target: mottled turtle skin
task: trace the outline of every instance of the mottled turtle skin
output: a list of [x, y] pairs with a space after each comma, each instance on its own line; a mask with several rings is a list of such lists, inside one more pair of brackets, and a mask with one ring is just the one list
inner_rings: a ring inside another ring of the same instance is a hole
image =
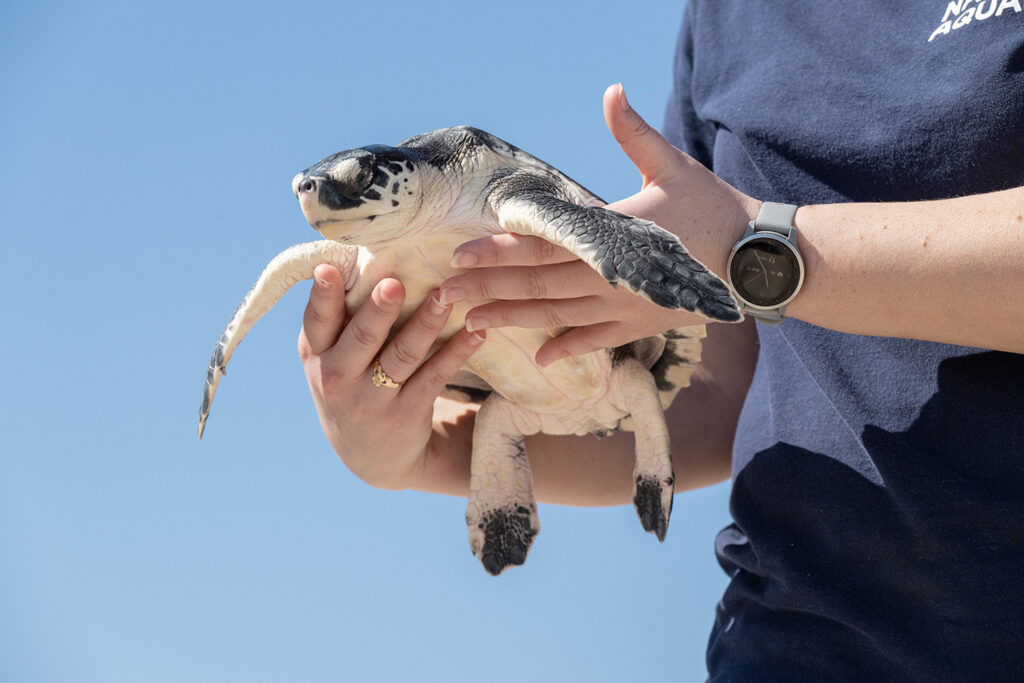
[[[570, 250], [611, 282], [665, 307], [698, 312], [713, 320], [736, 321], [741, 316], [726, 284], [688, 254], [676, 237], [653, 223], [601, 208], [605, 202], [553, 167], [486, 132], [469, 127], [455, 127], [412, 137], [394, 146], [372, 145], [333, 154], [295, 176], [292, 186], [307, 220], [326, 239], [293, 246], [274, 258], [236, 310], [214, 349], [208, 368], [200, 412], [200, 439], [217, 385], [238, 342], [295, 282], [309, 278], [320, 263], [336, 265], [344, 277], [348, 310], [358, 308], [381, 277], [396, 277], [408, 292], [396, 330], [431, 292], [458, 270], [449, 265], [454, 248], [470, 239], [503, 232], [538, 236]], [[613, 349], [561, 360], [543, 369], [533, 361], [537, 348], [564, 329], [488, 329], [488, 339], [448, 387], [449, 395], [481, 403], [474, 427], [470, 493], [466, 514], [471, 550], [491, 575], [523, 562], [540, 527], [524, 437], [535, 433], [604, 435], [621, 428], [635, 431], [634, 504], [645, 530], [665, 539], [675, 483], [663, 410], [688, 381], [699, 356], [703, 324], [675, 330]], [[439, 344], [463, 327], [468, 306], [456, 303]]]

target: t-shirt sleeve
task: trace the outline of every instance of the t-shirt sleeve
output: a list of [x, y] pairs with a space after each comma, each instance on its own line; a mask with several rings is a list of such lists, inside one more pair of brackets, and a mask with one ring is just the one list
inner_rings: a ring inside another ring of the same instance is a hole
[[713, 148], [715, 132], [713, 125], [701, 119], [695, 108], [692, 89], [694, 57], [693, 25], [697, 2], [692, 1], [687, 3], [674, 57], [673, 72], [673, 87], [666, 106], [663, 133], [671, 143], [696, 159], [708, 168], [713, 170]]

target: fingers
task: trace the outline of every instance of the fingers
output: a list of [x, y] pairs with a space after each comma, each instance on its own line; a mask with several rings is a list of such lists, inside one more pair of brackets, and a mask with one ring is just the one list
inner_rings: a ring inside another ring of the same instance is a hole
[[502, 301], [485, 304], [472, 309], [466, 314], [466, 328], [473, 331], [499, 327], [546, 328], [574, 327], [609, 321], [609, 316], [614, 315], [613, 305], [605, 298], [594, 296], [586, 296], [572, 299], [554, 299], [531, 301]]
[[336, 345], [326, 353], [330, 364], [339, 367], [354, 368], [353, 372], [362, 372], [368, 367], [386, 341], [392, 326], [398, 318], [405, 295], [405, 290], [400, 282], [391, 278], [385, 278], [374, 287], [369, 298], [360, 306], [342, 332]]
[[314, 271], [314, 282], [304, 314], [302, 331], [299, 339], [300, 356], [319, 355], [335, 344], [345, 321], [345, 291], [340, 272], [334, 267], [329, 265], [320, 265]]
[[451, 307], [442, 306], [438, 301], [437, 292], [433, 292], [420, 306], [414, 314], [380, 354], [380, 365], [391, 378], [400, 383], [405, 382], [421, 364], [443, 328], [451, 311]]
[[616, 84], [609, 87], [605, 92], [603, 101], [605, 120], [610, 131], [623, 150], [639, 169], [643, 177], [644, 186], [671, 171], [678, 162], [679, 150], [669, 143], [635, 111], [629, 104], [621, 84]]
[[568, 356], [580, 356], [600, 349], [613, 348], [624, 343], [632, 338], [631, 334], [622, 330], [619, 322], [607, 322], [570, 330], [564, 334], [549, 341], [542, 345], [535, 356], [537, 363], [543, 367]]
[[538, 237], [512, 234], [502, 234], [478, 239], [460, 245], [454, 252], [451, 265], [456, 268], [499, 266], [541, 265], [571, 261], [577, 258], [570, 252], [548, 241]]
[[423, 364], [420, 368], [403, 386], [403, 392], [415, 401], [432, 402], [485, 341], [486, 332], [470, 332], [464, 329], [453, 336], [442, 348]]
[[479, 302], [493, 299], [516, 300], [555, 299], [573, 298], [606, 292], [610, 287], [603, 277], [582, 261], [575, 260], [567, 263], [559, 263], [539, 268], [524, 266], [513, 266], [469, 271], [445, 280], [441, 288], [441, 301], [446, 305], [462, 301]]
[[[455, 334], [444, 346], [424, 362], [426, 356], [442, 331], [452, 308], [440, 306], [435, 291], [422, 304], [381, 353], [379, 361], [382, 369], [395, 381], [401, 384], [400, 392], [373, 394], [388, 397], [401, 396], [414, 404], [431, 405], [446, 385], [470, 358], [485, 340], [485, 333], [471, 333], [464, 329]], [[394, 318], [384, 309], [367, 318], [368, 326], [394, 323]], [[357, 313], [348, 327], [356, 325], [361, 316]], [[338, 345], [346, 341], [347, 328]], [[380, 330], [375, 328], [368, 333], [375, 336]], [[367, 309], [365, 304], [360, 311]]]

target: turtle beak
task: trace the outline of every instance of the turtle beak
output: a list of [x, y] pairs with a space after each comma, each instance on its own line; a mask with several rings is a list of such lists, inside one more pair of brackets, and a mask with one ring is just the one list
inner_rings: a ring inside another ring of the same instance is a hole
[[[291, 183], [292, 190], [296, 197], [301, 199], [302, 194], [315, 190], [316, 179], [309, 177], [305, 172], [301, 172], [296, 174]], [[314, 186], [307, 186], [307, 183], [312, 183]]]
[[305, 172], [297, 174], [293, 179], [292, 184], [293, 192], [299, 201], [302, 210], [304, 214], [309, 215], [310, 210], [314, 208], [318, 203], [321, 179], [308, 176]]

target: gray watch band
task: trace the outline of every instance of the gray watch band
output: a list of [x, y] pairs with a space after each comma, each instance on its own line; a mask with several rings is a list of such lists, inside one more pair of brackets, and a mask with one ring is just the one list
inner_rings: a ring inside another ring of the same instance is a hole
[[761, 207], [753, 225], [755, 231], [770, 230], [789, 238], [793, 228], [794, 218], [799, 207], [793, 205], [768, 202], [764, 202]]

